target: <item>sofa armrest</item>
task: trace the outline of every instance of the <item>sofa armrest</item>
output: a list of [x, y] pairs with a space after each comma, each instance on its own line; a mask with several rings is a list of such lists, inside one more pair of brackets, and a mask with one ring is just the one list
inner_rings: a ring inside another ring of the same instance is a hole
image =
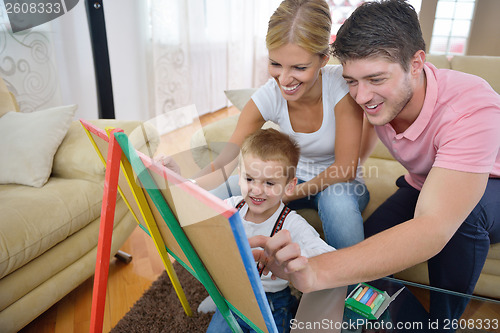
[[[54, 158], [52, 172], [52, 176], [71, 179], [73, 178], [80, 179], [84, 179], [94, 181], [101, 181], [104, 177], [105, 169], [103, 164], [96, 152], [81, 124], [79, 121], [73, 121], [63, 141], [59, 147]], [[130, 133], [142, 123], [138, 121], [97, 120], [90, 122], [100, 128], [113, 127], [122, 129], [128, 134]]]
[[237, 114], [212, 123], [196, 131], [191, 138], [190, 146], [192, 151], [193, 159], [200, 168], [203, 168], [215, 159], [222, 150], [226, 142], [228, 142], [236, 126], [240, 114]]

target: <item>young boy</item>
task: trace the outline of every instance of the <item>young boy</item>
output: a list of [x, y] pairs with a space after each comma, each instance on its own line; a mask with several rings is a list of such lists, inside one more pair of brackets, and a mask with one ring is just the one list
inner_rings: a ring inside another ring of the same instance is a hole
[[[292, 194], [297, 181], [295, 173], [300, 153], [299, 146], [285, 134], [273, 129], [260, 129], [247, 137], [242, 144], [239, 163], [239, 180], [242, 196], [237, 196], [224, 200], [229, 204], [238, 208], [247, 237], [259, 235], [269, 236], [277, 232], [282, 228], [288, 230], [293, 240], [299, 244], [305, 257], [312, 257], [335, 249], [322, 240], [313, 227], [294, 211], [290, 210], [282, 201], [283, 196]], [[272, 280], [270, 273], [262, 277], [262, 282], [279, 332], [290, 332], [290, 321], [294, 316], [297, 305], [297, 300], [290, 292], [288, 281], [280, 279]], [[222, 316], [217, 309], [211, 321], [207, 332], [232, 332]], [[245, 333], [252, 331], [250, 327], [240, 319], [236, 318]]]

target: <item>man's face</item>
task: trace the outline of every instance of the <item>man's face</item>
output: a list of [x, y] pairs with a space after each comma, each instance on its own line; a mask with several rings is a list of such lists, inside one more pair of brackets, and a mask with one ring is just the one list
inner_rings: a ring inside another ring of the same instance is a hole
[[383, 58], [378, 57], [376, 58], [371, 58], [347, 61], [343, 66], [343, 75], [349, 87], [350, 93], [352, 97], [363, 109], [369, 122], [374, 125], [384, 125], [391, 122], [401, 113], [413, 96], [414, 90], [412, 86], [410, 73], [405, 72], [400, 64], [389, 61]]

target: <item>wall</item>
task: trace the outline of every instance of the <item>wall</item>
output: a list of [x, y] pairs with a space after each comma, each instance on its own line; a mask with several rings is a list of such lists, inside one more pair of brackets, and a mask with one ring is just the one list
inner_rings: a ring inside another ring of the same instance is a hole
[[[469, 41], [467, 48], [466, 55], [477, 55], [500, 56], [500, 39], [497, 34], [500, 30], [500, 21], [497, 16], [500, 12], [500, 0], [476, 0], [475, 12], [470, 32]], [[419, 18], [421, 24], [423, 36], [426, 43], [427, 51], [429, 50], [436, 8], [438, 0], [424, 0], [422, 3]]]
[[426, 44], [426, 52], [429, 52], [430, 44], [431, 39], [432, 35], [434, 21], [437, 4], [438, 0], [426, 0], [422, 1], [421, 8], [419, 14], [419, 19], [424, 40]]
[[500, 1], [496, 0], [476, 0], [475, 16], [471, 28], [469, 42], [467, 50], [467, 55], [479, 55], [500, 56], [500, 39], [498, 36], [498, 32], [500, 32], [500, 21], [498, 15], [500, 12]]

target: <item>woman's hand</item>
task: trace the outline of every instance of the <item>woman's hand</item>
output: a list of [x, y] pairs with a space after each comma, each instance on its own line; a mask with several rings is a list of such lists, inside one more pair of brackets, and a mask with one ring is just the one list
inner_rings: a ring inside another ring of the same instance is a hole
[[271, 278], [275, 279], [277, 277], [288, 280], [298, 289], [303, 292], [307, 292], [314, 291], [314, 285], [316, 281], [316, 275], [309, 263], [308, 259], [301, 255], [301, 249], [297, 243], [292, 242], [290, 234], [288, 230], [284, 229], [272, 237], [260, 236], [254, 236], [249, 239], [250, 245], [253, 248], [259, 247], [265, 250], [253, 250], [254, 259], [259, 263], [259, 268], [264, 267], [263, 274], [267, 274], [270, 270], [273, 274]]

